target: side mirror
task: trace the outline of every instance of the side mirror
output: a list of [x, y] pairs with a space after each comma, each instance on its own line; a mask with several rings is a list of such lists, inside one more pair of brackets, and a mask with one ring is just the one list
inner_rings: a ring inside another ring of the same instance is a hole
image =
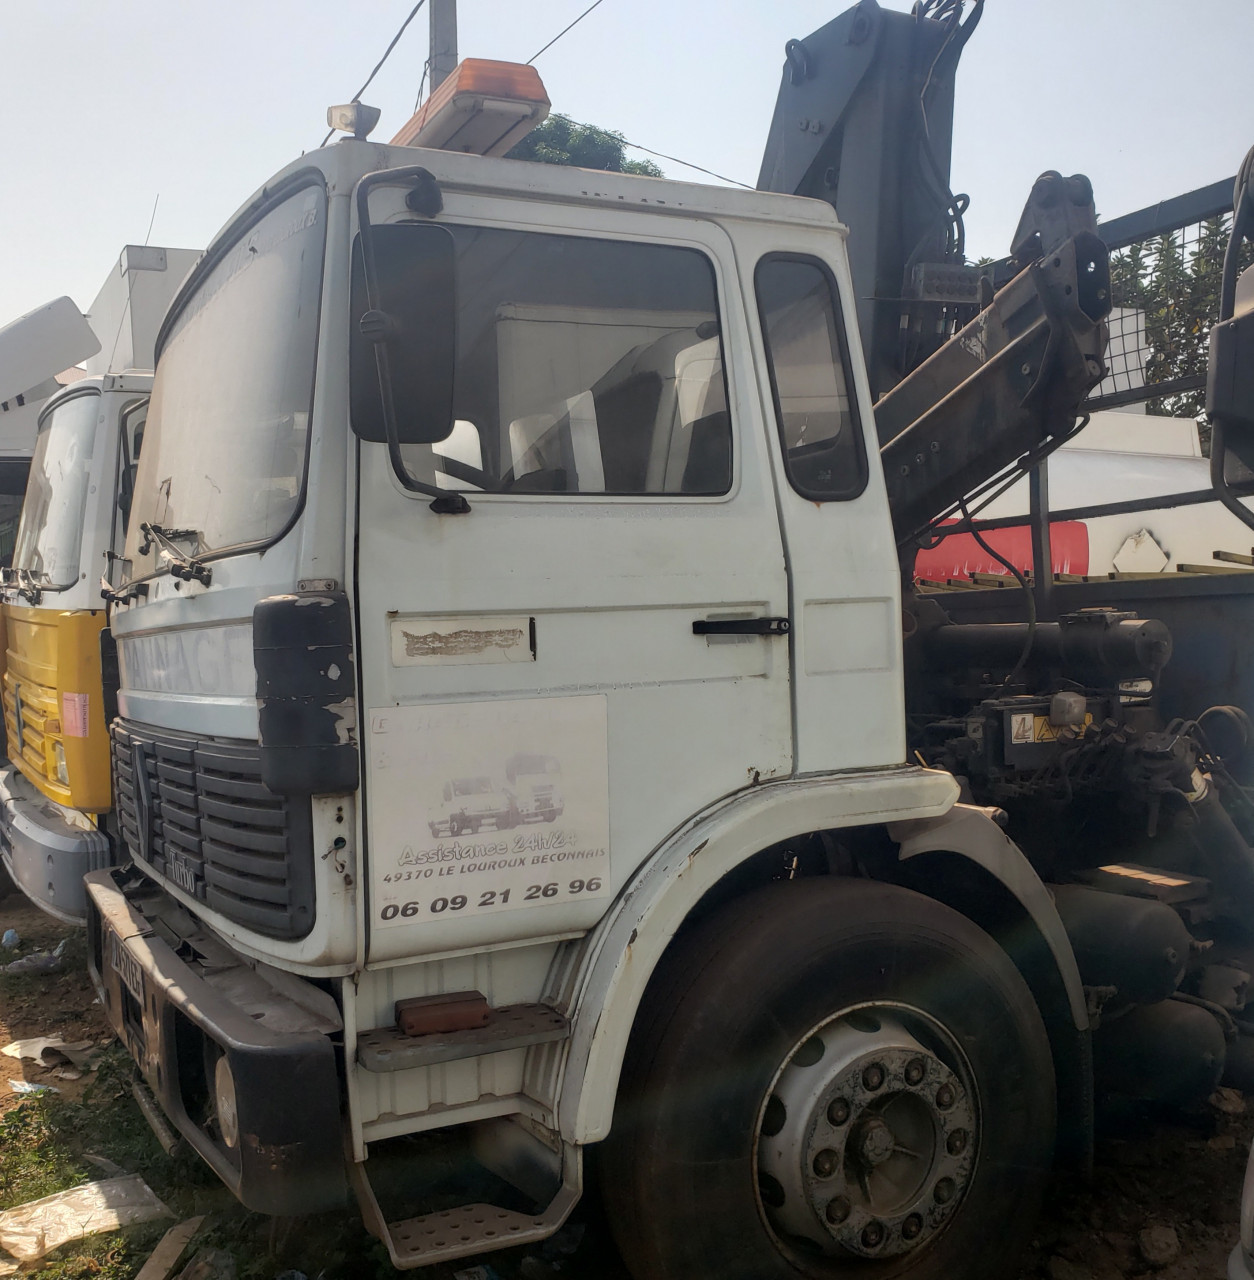
[[[352, 265], [350, 335], [350, 411], [353, 430], [361, 439], [381, 443], [388, 441], [384, 404], [385, 378], [390, 387], [398, 444], [430, 444], [446, 439], [453, 428], [453, 390], [455, 358], [456, 299], [454, 241], [448, 230], [438, 225], [408, 223], [373, 225], [365, 223], [355, 245]], [[367, 286], [366, 255], [373, 257], [374, 290]], [[387, 359], [379, 360], [378, 346], [385, 349]]]
[[1231, 513], [1254, 529], [1254, 513], [1239, 500], [1233, 486], [1240, 483], [1247, 494], [1250, 474], [1254, 469], [1254, 267], [1240, 268], [1246, 243], [1254, 244], [1254, 148], [1250, 149], [1239, 171], [1234, 198], [1233, 222], [1221, 278], [1219, 320], [1210, 333], [1206, 409], [1211, 428], [1211, 482], [1217, 497]]

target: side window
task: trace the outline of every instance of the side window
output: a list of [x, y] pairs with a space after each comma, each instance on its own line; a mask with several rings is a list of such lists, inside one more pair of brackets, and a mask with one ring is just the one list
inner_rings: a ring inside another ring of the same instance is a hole
[[770, 369], [776, 412], [788, 480], [799, 494], [816, 502], [857, 498], [867, 483], [867, 461], [855, 405], [849, 392], [835, 283], [826, 267], [817, 260], [790, 255], [772, 255], [759, 262], [755, 278], [759, 310]]
[[120, 531], [124, 537], [128, 527], [135, 486], [135, 481], [147, 418], [149, 401], [146, 399], [123, 410], [119, 434], [120, 450], [117, 500], [120, 518]]
[[[721, 495], [732, 487], [732, 440], [714, 270], [704, 253], [684, 247], [441, 223], [440, 233], [454, 237], [456, 267], [454, 425], [446, 439], [433, 445], [402, 444], [409, 469], [443, 488], [474, 492], [633, 495]], [[402, 224], [408, 233], [388, 250], [405, 258], [422, 256], [427, 227]], [[366, 308], [359, 263], [355, 263], [354, 318]], [[371, 362], [362, 361], [354, 376], [368, 383], [375, 377]]]

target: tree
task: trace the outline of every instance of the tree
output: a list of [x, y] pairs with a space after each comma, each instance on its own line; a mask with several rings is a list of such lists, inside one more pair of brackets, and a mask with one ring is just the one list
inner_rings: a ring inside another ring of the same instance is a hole
[[[1225, 215], [1130, 246], [1111, 255], [1112, 305], [1139, 312], [1144, 322], [1145, 348], [1138, 355], [1143, 364], [1146, 386], [1184, 382], [1184, 387], [1146, 400], [1146, 411], [1152, 415], [1196, 417], [1203, 412], [1210, 329], [1218, 320], [1220, 279], [1231, 219]], [[1247, 241], [1239, 258], [1241, 270], [1254, 262], [1254, 248]], [[1204, 450], [1208, 448], [1209, 431], [1204, 423], [1201, 432]]]
[[573, 121], [564, 115], [553, 114], [508, 152], [508, 158], [656, 177], [664, 176], [661, 169], [650, 160], [629, 160], [625, 158], [626, 141], [622, 134]]

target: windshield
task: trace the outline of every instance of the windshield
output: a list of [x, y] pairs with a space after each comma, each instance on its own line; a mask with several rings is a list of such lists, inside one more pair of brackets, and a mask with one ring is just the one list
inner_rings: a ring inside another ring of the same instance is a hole
[[161, 544], [146, 538], [140, 524], [188, 532], [178, 547], [189, 555], [272, 542], [293, 520], [301, 500], [312, 393], [325, 228], [325, 192], [311, 185], [276, 205], [245, 232], [209, 271], [170, 328], [160, 355], [138, 472], [126, 551], [135, 578], [160, 569]]
[[96, 394], [80, 394], [63, 402], [44, 417], [40, 423], [15, 544], [13, 566], [36, 576], [44, 586], [69, 587], [78, 580], [83, 522], [100, 399]]

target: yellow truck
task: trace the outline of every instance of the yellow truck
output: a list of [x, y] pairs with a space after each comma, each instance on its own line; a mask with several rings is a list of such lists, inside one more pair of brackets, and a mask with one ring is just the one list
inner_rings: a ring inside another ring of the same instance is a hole
[[111, 803], [107, 712], [101, 669], [101, 633], [106, 623], [99, 571], [122, 547], [150, 392], [153, 340], [171, 295], [198, 256], [194, 251], [128, 245], [85, 318], [101, 350], [89, 359], [85, 375], [52, 393], [40, 410], [11, 566], [3, 570], [4, 665], [0, 683], [9, 760], [0, 773], [0, 856], [13, 880], [33, 902], [62, 921], [83, 923], [86, 907], [82, 874], [113, 864], [115, 844], [108, 819]]

